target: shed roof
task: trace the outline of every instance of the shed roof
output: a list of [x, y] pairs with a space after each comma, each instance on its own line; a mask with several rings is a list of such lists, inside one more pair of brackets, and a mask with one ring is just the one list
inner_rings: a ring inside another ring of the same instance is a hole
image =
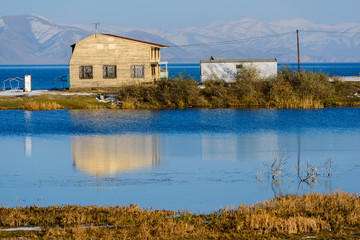
[[232, 62], [237, 63], [254, 62], [277, 62], [277, 59], [275, 58], [273, 59], [230, 59], [212, 60], [201, 60], [200, 63], [230, 63]]

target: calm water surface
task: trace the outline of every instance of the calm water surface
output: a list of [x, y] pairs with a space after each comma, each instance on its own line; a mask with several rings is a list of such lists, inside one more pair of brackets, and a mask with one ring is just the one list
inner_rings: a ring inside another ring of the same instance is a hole
[[[353, 192], [360, 192], [360, 108], [338, 108], [336, 109], [306, 110], [174, 110], [155, 111], [76, 110], [45, 111], [0, 111], [0, 150], [1, 154], [0, 183], [0, 204], [12, 206], [35, 205], [41, 206], [71, 204], [88, 205], [127, 205], [135, 203], [143, 207], [151, 207], [155, 209], [188, 209], [195, 212], [203, 211], [210, 212], [222, 206], [235, 206], [242, 203], [253, 203], [284, 194], [302, 194], [308, 192], [326, 192], [338, 189]], [[287, 149], [285, 154], [289, 159], [281, 183], [275, 184], [264, 174], [259, 181], [255, 178], [261, 164], [271, 160], [278, 149]], [[299, 158], [304, 170], [307, 160], [314, 165], [319, 165], [331, 157], [333, 158], [332, 174], [330, 178], [322, 175], [311, 185], [299, 182], [296, 176], [295, 164]]]

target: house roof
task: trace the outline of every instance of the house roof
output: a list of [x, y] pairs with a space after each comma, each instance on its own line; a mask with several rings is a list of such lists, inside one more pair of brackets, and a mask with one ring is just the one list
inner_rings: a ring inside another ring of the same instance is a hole
[[104, 35], [114, 37], [123, 39], [137, 42], [148, 44], [157, 46], [163, 48], [168, 48], [168, 46], [154, 43], [144, 41], [130, 38], [120, 36], [109, 34], [101, 34]]
[[[100, 34], [102, 35], [109, 36], [122, 39], [138, 42], [151, 45], [157, 46], [161, 48], [168, 48], [168, 46], [154, 43], [144, 41], [140, 40], [134, 39], [129, 38], [115, 35], [109, 34]], [[76, 44], [77, 43], [75, 43], [70, 46], [73, 48], [74, 50], [74, 48]]]
[[232, 63], [230, 62], [238, 63], [255, 62], [277, 62], [277, 61], [276, 57], [275, 59], [230, 59], [212, 60], [201, 60], [200, 63]]
[[[103, 35], [119, 38], [132, 41], [138, 42], [151, 45], [157, 46], [161, 48], [168, 48], [168, 46], [154, 43], [143, 41], [135, 39], [128, 38], [120, 36], [109, 34], [100, 34]], [[71, 46], [74, 50], [74, 48], [76, 44], [77, 43], [71, 45]]]

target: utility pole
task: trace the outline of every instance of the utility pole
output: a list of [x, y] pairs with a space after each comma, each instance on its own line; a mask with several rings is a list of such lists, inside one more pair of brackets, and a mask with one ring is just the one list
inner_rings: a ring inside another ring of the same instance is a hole
[[299, 30], [296, 30], [297, 36], [297, 51], [298, 65], [298, 71], [300, 74], [300, 57], [299, 42]]

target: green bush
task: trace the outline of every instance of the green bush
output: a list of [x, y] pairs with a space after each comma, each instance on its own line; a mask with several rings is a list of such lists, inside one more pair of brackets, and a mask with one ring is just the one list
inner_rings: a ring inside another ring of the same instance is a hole
[[198, 84], [192, 77], [179, 75], [177, 77], [164, 80], [156, 81], [155, 85], [157, 93], [157, 100], [162, 104], [167, 107], [172, 108], [178, 108], [180, 109], [192, 107], [198, 107], [199, 103], [198, 101], [200, 93], [200, 89], [198, 88]]
[[295, 94], [293, 90], [293, 87], [290, 82], [283, 81], [282, 79], [280, 80], [279, 80], [272, 82], [268, 95], [268, 99], [271, 101], [277, 102], [289, 100], [294, 98], [295, 96]]
[[333, 86], [329, 81], [329, 76], [322, 73], [315, 73], [303, 71], [299, 74], [300, 78], [300, 83], [298, 87], [297, 89], [296, 87], [297, 95], [303, 98], [306, 97], [310, 97], [315, 100], [323, 99], [329, 97], [334, 92], [334, 88]]
[[205, 81], [200, 92], [201, 96], [205, 99], [208, 104], [209, 107], [217, 108], [228, 107], [229, 102], [230, 102], [229, 89], [228, 85], [224, 80], [213, 79]]

